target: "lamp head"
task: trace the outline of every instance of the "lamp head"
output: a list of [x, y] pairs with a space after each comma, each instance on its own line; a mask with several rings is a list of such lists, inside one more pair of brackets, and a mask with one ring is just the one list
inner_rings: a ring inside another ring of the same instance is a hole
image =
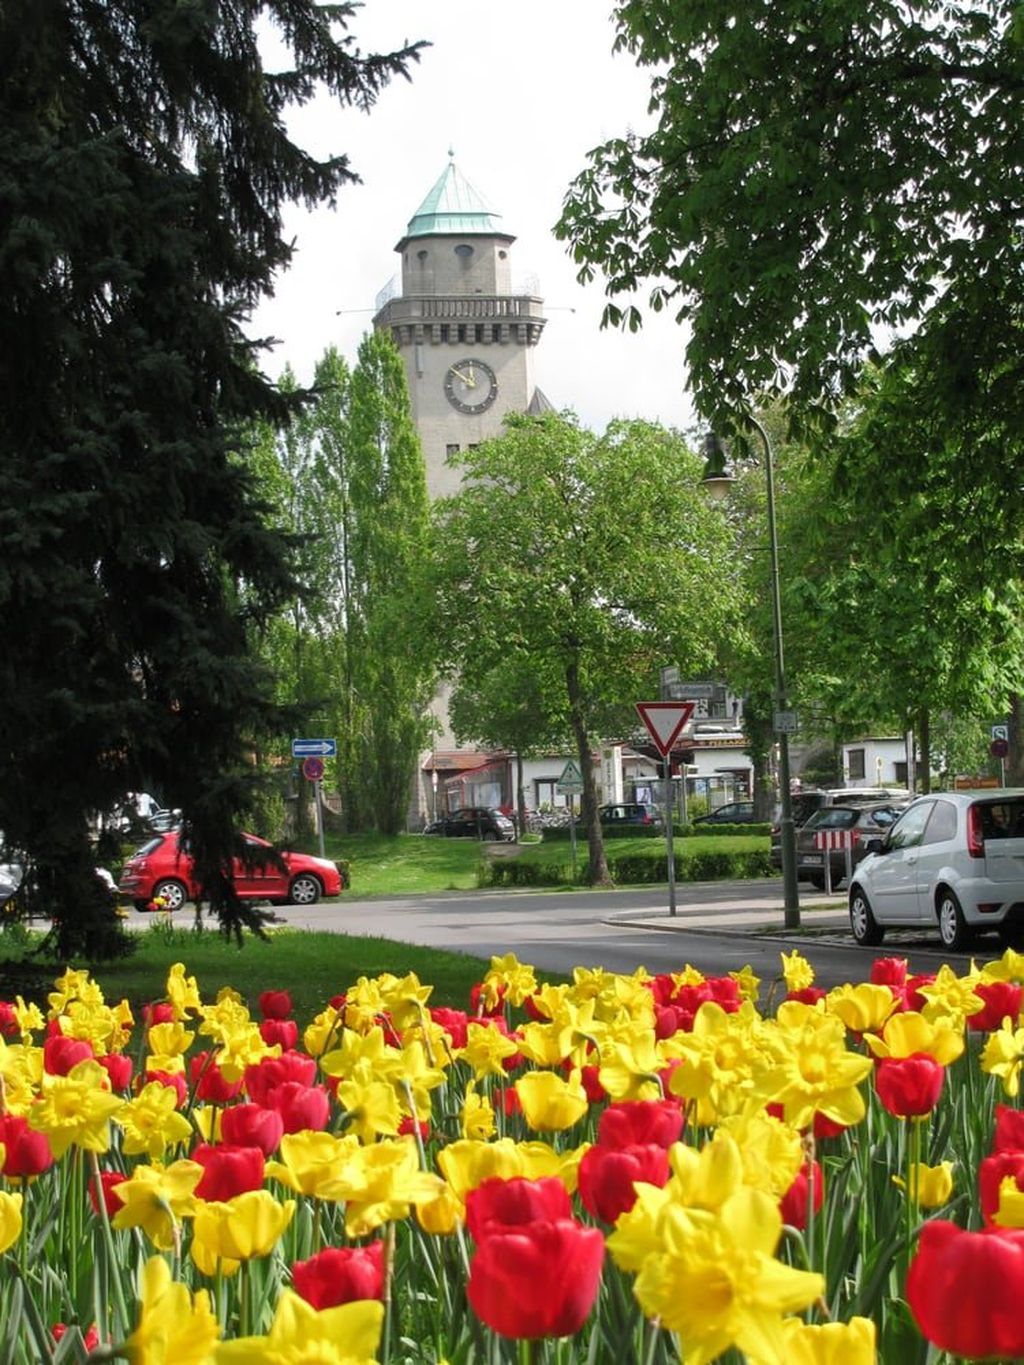
[[709, 431], [704, 440], [705, 469], [702, 478], [702, 484], [710, 496], [716, 500], [720, 500], [726, 497], [735, 478], [727, 469], [725, 447], [715, 433]]

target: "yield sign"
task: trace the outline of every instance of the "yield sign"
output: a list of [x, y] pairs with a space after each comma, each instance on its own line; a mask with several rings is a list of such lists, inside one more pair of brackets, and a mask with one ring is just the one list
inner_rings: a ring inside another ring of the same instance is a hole
[[636, 703], [636, 708], [660, 754], [664, 757], [668, 757], [680, 733], [690, 719], [695, 708], [695, 702], [660, 701]]

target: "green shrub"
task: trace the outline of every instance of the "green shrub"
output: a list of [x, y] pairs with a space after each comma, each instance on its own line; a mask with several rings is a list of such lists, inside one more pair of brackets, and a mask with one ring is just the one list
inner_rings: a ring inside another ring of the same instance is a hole
[[[735, 851], [699, 850], [675, 858], [676, 881], [734, 880], [769, 877], [777, 874], [771, 863], [769, 850]], [[494, 860], [486, 869], [486, 884], [494, 886], [533, 887], [568, 885], [574, 883], [569, 863], [548, 863], [526, 862], [518, 858]], [[642, 885], [668, 881], [667, 851], [663, 846], [631, 851], [617, 856], [614, 849], [608, 849], [609, 872], [617, 885]], [[586, 859], [580, 857], [576, 884], [586, 884]]]
[[698, 825], [675, 823], [674, 830], [677, 838], [697, 835], [701, 837], [710, 836], [724, 836], [755, 835], [769, 837], [772, 827], [768, 822], [758, 822], [756, 823], [728, 824], [704, 824]]

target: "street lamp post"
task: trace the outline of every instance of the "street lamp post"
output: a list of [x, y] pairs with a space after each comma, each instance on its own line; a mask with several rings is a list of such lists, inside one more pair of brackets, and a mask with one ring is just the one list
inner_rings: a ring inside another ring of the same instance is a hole
[[[784, 898], [784, 924], [786, 928], [800, 928], [800, 920], [795, 831], [792, 809], [788, 733], [790, 721], [785, 674], [777, 529], [775, 508], [773, 451], [767, 434], [762, 424], [750, 413], [748, 419], [760, 436], [764, 449], [766, 477], [773, 622], [774, 673], [774, 705], [773, 728], [778, 741], [780, 800], [781, 807], [780, 830]], [[705, 440], [706, 463], [703, 483], [713, 497], [725, 497], [733, 478], [726, 469], [724, 451], [718, 438], [710, 433]]]

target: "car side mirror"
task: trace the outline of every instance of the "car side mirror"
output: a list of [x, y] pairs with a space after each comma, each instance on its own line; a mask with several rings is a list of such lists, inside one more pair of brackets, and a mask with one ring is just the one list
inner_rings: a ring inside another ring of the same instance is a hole
[[882, 838], [876, 837], [868, 840], [865, 845], [866, 854], [882, 854], [886, 848], [886, 841]]

